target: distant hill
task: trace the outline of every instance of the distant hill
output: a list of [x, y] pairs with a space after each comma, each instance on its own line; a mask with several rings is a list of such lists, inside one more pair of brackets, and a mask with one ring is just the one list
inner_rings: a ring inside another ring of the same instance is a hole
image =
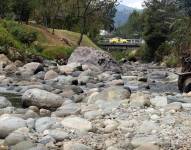
[[141, 10], [129, 7], [125, 5], [121, 4], [117, 6], [117, 7], [116, 17], [114, 19], [115, 23], [115, 27], [119, 27], [125, 24], [127, 21], [131, 13], [135, 10], [141, 11]]

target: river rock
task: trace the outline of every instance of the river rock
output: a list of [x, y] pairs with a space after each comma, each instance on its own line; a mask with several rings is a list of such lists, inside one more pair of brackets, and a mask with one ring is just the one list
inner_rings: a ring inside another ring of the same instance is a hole
[[36, 106], [40, 108], [45, 108], [54, 109], [60, 106], [61, 106], [64, 101], [62, 97], [58, 95], [48, 92], [44, 90], [38, 89], [30, 89], [26, 91], [22, 96], [22, 103], [24, 107], [32, 106]]
[[150, 136], [140, 137], [134, 137], [131, 142], [132, 146], [135, 147], [135, 148], [140, 146], [144, 144], [159, 144], [159, 140], [158, 137], [157, 137], [154, 135], [148, 135]]
[[54, 130], [50, 130], [46, 131], [48, 132], [48, 136], [49, 135], [55, 139], [57, 141], [62, 141], [69, 138], [69, 134], [65, 131], [62, 129], [52, 129]]
[[18, 117], [14, 117], [9, 115], [4, 115], [0, 117], [0, 138], [4, 138], [10, 134], [12, 132], [20, 128], [25, 127], [26, 127], [26, 121]]
[[11, 61], [7, 58], [8, 57], [3, 54], [0, 54], [0, 65], [2, 65], [2, 67], [3, 67], [11, 63]]
[[71, 142], [66, 142], [68, 143], [64, 143], [63, 150], [93, 150], [91, 148], [83, 144]]
[[112, 58], [110, 54], [106, 52], [101, 50], [97, 50], [93, 48], [85, 47], [78, 47], [72, 54], [68, 61], [68, 64], [75, 63], [79, 63], [83, 65], [95, 66], [101, 69], [101, 70], [105, 70], [120, 71], [120, 69], [116, 61]]
[[145, 93], [138, 92], [136, 93], [134, 93], [132, 94], [130, 99], [131, 103], [129, 103], [133, 106], [139, 107], [150, 106], [150, 100], [149, 95], [143, 94]]
[[16, 72], [17, 70], [17, 66], [13, 63], [12, 63], [8, 65], [4, 68], [4, 70], [6, 73], [7, 74], [12, 74]]
[[135, 149], [136, 150], [160, 150], [160, 147], [158, 145], [150, 144], [144, 144]]
[[58, 73], [52, 70], [48, 70], [50, 71], [46, 72], [44, 79], [45, 80], [50, 80], [55, 78], [58, 77]]
[[5, 108], [11, 106], [12, 106], [11, 102], [9, 101], [4, 97], [0, 96], [0, 109]]
[[26, 134], [28, 134], [29, 130], [28, 128], [22, 128], [20, 129], [19, 129], [15, 131], [8, 135], [5, 139], [5, 144], [11, 146], [12, 145], [16, 145], [18, 143], [26, 140]]
[[12, 150], [29, 150], [34, 147], [36, 147], [36, 144], [35, 144], [30, 141], [23, 141], [21, 142], [20, 142], [14, 146], [13, 145]]
[[151, 121], [145, 121], [138, 127], [137, 132], [138, 133], [142, 133], [143, 134], [144, 133], [149, 134], [147, 133], [152, 133], [154, 130], [155, 132], [160, 130], [160, 127], [158, 126], [159, 125]]
[[23, 73], [26, 74], [31, 75], [36, 74], [41, 71], [44, 71], [44, 69], [42, 65], [42, 64], [35, 62], [30, 62], [32, 63], [25, 64], [23, 67], [19, 68], [22, 75]]
[[58, 117], [65, 117], [71, 115], [79, 114], [81, 109], [80, 110], [80, 106], [76, 104], [72, 103], [70, 104], [68, 104], [61, 107], [56, 110], [53, 114]]
[[154, 106], [159, 107], [163, 107], [167, 105], [168, 104], [167, 97], [165, 96], [157, 96], [155, 97], [150, 99], [151, 104]]
[[66, 75], [71, 74], [72, 74], [73, 71], [74, 73], [74, 68], [71, 67], [66, 65], [62, 65], [64, 66], [58, 66], [58, 69], [61, 74], [68, 74]]
[[110, 101], [120, 101], [124, 100], [129, 99], [131, 94], [130, 90], [124, 88], [119, 86], [114, 86], [107, 88], [103, 90], [103, 91], [99, 93], [100, 92], [95, 92], [91, 94], [88, 98], [88, 103], [94, 103], [99, 100]]
[[92, 126], [91, 122], [88, 121], [88, 120], [78, 117], [66, 117], [68, 118], [64, 118], [61, 123], [63, 123], [61, 124], [65, 127], [76, 129], [79, 130], [83, 132], [86, 131], [84, 132], [92, 130]]
[[44, 117], [37, 119], [35, 123], [35, 128], [37, 132], [43, 132], [45, 130], [49, 129], [56, 124], [56, 120], [52, 118], [48, 117]]
[[182, 103], [178, 102], [173, 102], [175, 103], [171, 103], [165, 106], [165, 111], [172, 111], [176, 112], [181, 111], [183, 107], [182, 108]]

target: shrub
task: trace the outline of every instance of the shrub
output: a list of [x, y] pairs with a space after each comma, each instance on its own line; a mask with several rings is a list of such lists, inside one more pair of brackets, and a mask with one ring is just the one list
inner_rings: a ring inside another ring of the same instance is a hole
[[176, 67], [179, 63], [179, 58], [177, 56], [171, 55], [167, 57], [165, 62], [167, 67]]
[[133, 50], [130, 50], [128, 53], [128, 57], [127, 57], [129, 61], [136, 61], [138, 59], [139, 55], [138, 51], [140, 50], [135, 50], [137, 49]]
[[162, 61], [164, 57], [169, 55], [172, 50], [172, 45], [171, 47], [170, 43], [166, 42], [162, 44], [161, 44], [157, 50], [156, 49], [155, 56], [155, 61], [160, 62]]
[[28, 28], [23, 25], [21, 25], [15, 22], [11, 21], [3, 21], [2, 24], [11, 34], [21, 42], [25, 44], [31, 45], [29, 44], [31, 44], [35, 41], [37, 40], [37, 32], [34, 31]]
[[58, 47], [54, 46], [56, 47], [49, 47], [43, 50], [42, 55], [47, 58], [50, 59], [68, 59], [73, 51], [73, 48], [68, 47], [64, 47], [60, 46], [62, 47]]
[[115, 50], [111, 52], [112, 57], [118, 61], [119, 61], [124, 58], [127, 58], [128, 54], [127, 55], [127, 51]]
[[6, 48], [11, 47], [20, 48], [20, 47], [19, 43], [15, 40], [14, 39], [10, 33], [9, 35], [9, 32], [4, 28], [0, 26], [0, 46], [3, 47], [8, 47]]

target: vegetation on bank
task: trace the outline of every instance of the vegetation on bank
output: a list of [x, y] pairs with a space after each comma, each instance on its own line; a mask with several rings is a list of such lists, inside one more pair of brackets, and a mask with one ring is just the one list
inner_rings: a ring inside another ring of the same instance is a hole
[[[23, 24], [19, 24], [18, 22], [12, 21], [1, 20], [0, 23], [0, 53], [4, 53], [8, 55], [12, 60], [18, 59], [22, 60], [28, 57], [35, 56], [42, 56], [49, 59], [62, 59], [66, 60], [71, 54], [77, 45], [76, 46], [76, 41], [77, 41], [80, 35], [79, 33], [72, 32], [65, 30], [55, 30], [55, 35], [52, 35], [51, 31], [48, 31], [46, 28], [35, 26]], [[90, 46], [96, 48], [98, 47], [86, 36], [85, 35], [81, 45], [85, 46]]]

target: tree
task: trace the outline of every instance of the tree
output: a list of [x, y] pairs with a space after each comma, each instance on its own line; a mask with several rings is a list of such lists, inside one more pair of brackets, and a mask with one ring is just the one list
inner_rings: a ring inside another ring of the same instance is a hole
[[119, 27], [116, 31], [116, 35], [121, 36], [125, 38], [141, 38], [143, 33], [143, 17], [142, 12], [139, 12], [135, 10], [129, 17], [129, 18], [126, 24], [121, 27]]
[[171, 33], [171, 29], [170, 26], [174, 20], [176, 9], [174, 1], [164, 0], [147, 0], [149, 1], [145, 1], [145, 6], [146, 8], [144, 12], [144, 38], [146, 42], [145, 59], [148, 61], [158, 61], [157, 54], [163, 53], [161, 50], [160, 46], [166, 47], [163, 44], [169, 40], [169, 37]]
[[[80, 45], [83, 39], [83, 36], [86, 32], [87, 34], [87, 27], [89, 20], [92, 24], [92, 22], [97, 21], [100, 19], [103, 21], [103, 18], [107, 16], [109, 16], [107, 12], [115, 7], [115, 5], [117, 2], [117, 0], [82, 0], [76, 0], [74, 6], [77, 11], [77, 15], [79, 19], [80, 33], [80, 37], [77, 44]], [[108, 22], [104, 24], [105, 23], [101, 22], [105, 25], [107, 25], [114, 23], [110, 20], [110, 23], [108, 24]], [[112, 13], [114, 12], [110, 11], [108, 12], [112, 12]]]
[[9, 13], [11, 9], [11, 4], [10, 0], [0, 0], [0, 18], [2, 18], [6, 17], [7, 13]]
[[13, 3], [13, 12], [14, 12], [16, 16], [18, 21], [23, 22], [29, 23], [28, 22], [28, 21], [32, 12], [34, 8], [34, 1], [32, 0], [14, 0]]
[[39, 15], [42, 16], [43, 23], [46, 27], [50, 26], [53, 30], [52, 34], [53, 33], [54, 34], [55, 21], [56, 19], [59, 15], [59, 14], [63, 8], [63, 7], [65, 0], [39, 0], [39, 4], [37, 8], [39, 11]]

